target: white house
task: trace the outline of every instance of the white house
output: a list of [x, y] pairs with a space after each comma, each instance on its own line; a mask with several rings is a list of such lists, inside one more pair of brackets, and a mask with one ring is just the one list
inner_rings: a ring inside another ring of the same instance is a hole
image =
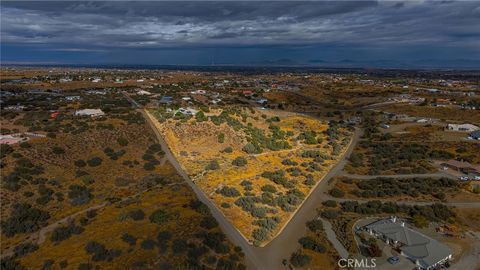
[[446, 128], [448, 129], [446, 130], [458, 131], [471, 132], [475, 131], [480, 130], [480, 127], [477, 126], [472, 124], [448, 124]]
[[65, 100], [70, 101], [80, 100], [80, 96], [67, 96], [66, 95]]
[[136, 93], [139, 95], [150, 95], [153, 94], [149, 92], [144, 90], [140, 90]]
[[178, 112], [185, 115], [195, 115], [198, 111], [194, 109], [190, 108], [178, 108], [180, 109], [176, 112]]
[[75, 111], [75, 116], [83, 116], [98, 117], [103, 116], [106, 114], [100, 109], [81, 109], [83, 110], [79, 110]]
[[191, 92], [191, 94], [197, 94], [202, 95], [206, 94], [206, 90], [203, 90], [199, 89], [201, 90], [196, 90]]

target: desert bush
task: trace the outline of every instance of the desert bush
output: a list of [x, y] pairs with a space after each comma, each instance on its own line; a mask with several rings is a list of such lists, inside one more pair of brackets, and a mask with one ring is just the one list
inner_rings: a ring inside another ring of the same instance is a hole
[[227, 153], [232, 153], [233, 151], [232, 147], [227, 147], [223, 149], [222, 152]]
[[120, 137], [118, 138], [117, 139], [117, 143], [121, 146], [127, 146], [129, 143], [128, 139], [127, 139], [124, 137]]
[[170, 217], [168, 213], [160, 209], [159, 209], [155, 211], [149, 216], [149, 220], [153, 223], [159, 224], [160, 225], [169, 221], [170, 219]]
[[217, 135], [217, 139], [219, 143], [224, 143], [225, 138], [225, 134], [224, 133], [220, 133]]
[[291, 255], [290, 262], [293, 266], [298, 267], [303, 267], [307, 265], [311, 262], [311, 258], [309, 255], [301, 253], [302, 252], [296, 252]]
[[222, 208], [230, 208], [231, 207], [229, 203], [223, 202], [221, 205]]
[[245, 152], [249, 154], [258, 154], [262, 152], [261, 148], [257, 145], [255, 145], [251, 143], [248, 143], [241, 149]]
[[134, 209], [136, 210], [131, 210], [128, 214], [129, 217], [136, 221], [143, 220], [145, 216], [145, 213], [140, 209]]
[[187, 250], [188, 244], [186, 240], [180, 239], [175, 239], [172, 244], [172, 250], [174, 254], [181, 254], [186, 252]]
[[92, 167], [96, 167], [101, 165], [103, 160], [99, 157], [93, 157], [92, 159], [88, 160], [87, 159], [87, 164]]
[[262, 191], [271, 193], [275, 193], [277, 191], [275, 187], [272, 185], [267, 184], [267, 185], [262, 186], [261, 189]]
[[307, 228], [311, 231], [316, 233], [322, 231], [323, 229], [323, 225], [322, 221], [318, 219], [313, 219], [315, 220], [308, 221], [306, 224]]
[[91, 193], [91, 189], [88, 189], [87, 187], [75, 184], [69, 186], [69, 189], [68, 196], [72, 205], [81, 205], [89, 202], [93, 197]]
[[332, 200], [328, 200], [326, 202], [325, 200], [322, 204], [325, 206], [330, 207], [335, 207], [337, 206], [337, 202]]
[[330, 195], [336, 198], [340, 198], [344, 197], [345, 193], [345, 192], [337, 188], [332, 188], [329, 192]]
[[70, 222], [67, 226], [61, 226], [54, 229], [49, 239], [53, 242], [60, 242], [65, 240], [69, 238], [74, 234], [81, 234], [84, 230], [81, 226], [76, 226], [74, 222]]
[[172, 234], [168, 231], [160, 231], [157, 235], [157, 241], [160, 242], [164, 242], [168, 241], [172, 238]]
[[325, 210], [321, 212], [321, 216], [324, 218], [330, 219], [334, 219], [338, 217], [341, 213], [339, 211], [335, 210], [332, 210], [328, 209], [330, 210]]
[[303, 248], [313, 250], [313, 251], [321, 253], [325, 253], [326, 251], [326, 250], [325, 246], [320, 243], [319, 243], [313, 238], [309, 236], [305, 236], [307, 237], [303, 237], [298, 240], [299, 244], [301, 244]]
[[266, 208], [260, 207], [255, 207], [249, 212], [251, 213], [253, 217], [259, 218], [263, 218], [265, 217], [267, 212]]
[[261, 242], [262, 242], [268, 239], [268, 231], [264, 228], [258, 228], [253, 231], [252, 236], [256, 241]]
[[294, 166], [298, 165], [298, 163], [289, 159], [286, 159], [282, 160], [282, 163], [283, 165]]
[[136, 244], [137, 238], [136, 238], [133, 236], [127, 233], [124, 233], [121, 238], [123, 241], [127, 243], [131, 246], [137, 245]]
[[[16, 246], [15, 247], [13, 250], [15, 257], [20, 258], [18, 257], [22, 257], [28, 254], [37, 250], [38, 250], [39, 246], [37, 244], [29, 242], [25, 243], [22, 243]], [[3, 267], [0, 269], [4, 269]], [[4, 268], [7, 269], [9, 268]]]
[[217, 192], [223, 195], [223, 196], [230, 197], [237, 197], [241, 195], [239, 191], [235, 188], [233, 187], [224, 187], [217, 191]]
[[42, 227], [46, 225], [48, 220], [50, 216], [48, 212], [33, 207], [29, 204], [25, 203], [20, 203], [13, 205], [11, 213], [8, 218], [3, 218], [0, 223], [2, 229], [2, 233], [8, 237], [11, 237], [19, 233], [29, 233], [34, 232], [38, 230]]
[[232, 165], [241, 167], [242, 166], [248, 165], [247, 164], [247, 160], [243, 157], [239, 157], [235, 158], [232, 162]]
[[278, 217], [267, 217], [257, 220], [254, 221], [253, 224], [261, 227], [267, 229], [267, 230], [272, 231], [277, 228], [279, 221], [280, 223], [280, 218]]
[[154, 249], [156, 245], [156, 242], [153, 240], [150, 239], [146, 239], [142, 241], [140, 245], [142, 249], [149, 250]]
[[207, 165], [205, 169], [208, 170], [215, 170], [220, 169], [220, 166], [217, 160], [214, 160], [210, 161], [208, 165]]
[[218, 222], [216, 220], [213, 216], [208, 216], [203, 218], [200, 224], [200, 226], [206, 229], [210, 229], [214, 228], [218, 226]]
[[92, 254], [92, 259], [94, 262], [103, 261], [111, 261], [115, 258], [121, 255], [121, 251], [116, 249], [106, 249], [104, 245], [94, 241], [91, 241], [86, 244], [85, 249], [85, 250], [88, 254]]

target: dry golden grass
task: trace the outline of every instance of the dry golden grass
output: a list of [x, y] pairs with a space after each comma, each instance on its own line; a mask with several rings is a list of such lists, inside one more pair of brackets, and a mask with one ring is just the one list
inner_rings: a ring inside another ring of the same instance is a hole
[[[245, 190], [241, 183], [245, 180], [252, 182], [253, 189], [248, 192], [258, 197], [262, 194], [261, 187], [267, 184], [275, 185], [277, 192], [285, 193], [289, 190], [259, 175], [266, 171], [284, 170], [289, 167], [282, 164], [282, 160], [289, 159], [300, 164], [311, 160], [299, 156], [305, 150], [318, 150], [326, 154], [330, 154], [331, 150], [325, 139], [322, 144], [314, 145], [307, 145], [289, 138], [291, 149], [272, 151], [265, 149], [263, 153], [249, 155], [242, 151], [242, 147], [247, 143], [245, 134], [241, 131], [236, 131], [227, 124], [215, 125], [211, 121], [197, 123], [192, 121], [184, 123], [171, 119], [163, 123], [156, 122], [157, 127], [161, 131], [174, 155], [191, 178], [220, 209], [225, 215], [247, 239], [252, 240], [251, 236], [254, 229], [259, 228], [252, 225], [255, 218], [233, 203], [240, 197], [226, 197], [216, 191], [223, 187], [233, 187], [243, 194]], [[322, 132], [328, 128], [326, 123], [301, 115], [285, 112], [266, 110], [257, 110], [254, 115], [265, 114], [267, 119], [274, 116], [279, 116], [282, 121], [274, 123], [286, 132], [290, 131], [294, 134], [291, 138], [295, 138], [303, 131], [314, 130], [323, 136]], [[336, 160], [325, 160], [321, 170], [312, 172], [313, 177], [317, 182], [326, 174], [331, 166], [335, 164]], [[281, 222], [277, 228], [272, 231], [272, 237], [276, 235], [287, 220], [291, 217], [292, 213], [283, 211], [278, 207], [273, 207], [278, 213], [274, 216], [281, 217]], [[247, 122], [263, 130], [268, 130], [269, 123], [261, 118], [257, 120], [249, 116]], [[304, 176], [290, 177], [297, 181], [296, 188], [305, 194], [310, 193], [311, 187], [303, 184]], [[236, 157], [245, 157], [248, 163], [245, 167], [238, 167], [231, 164]], [[211, 160], [216, 160], [220, 166], [220, 170], [205, 170]], [[226, 134], [224, 143], [218, 143], [217, 135], [221, 133]], [[232, 147], [233, 153], [227, 153], [221, 151], [227, 147]], [[220, 207], [223, 203], [227, 203], [231, 206], [227, 208]]]

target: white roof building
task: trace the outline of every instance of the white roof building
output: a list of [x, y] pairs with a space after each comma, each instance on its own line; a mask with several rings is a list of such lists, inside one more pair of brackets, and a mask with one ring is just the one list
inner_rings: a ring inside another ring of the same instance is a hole
[[100, 109], [82, 109], [84, 110], [79, 110], [75, 111], [75, 116], [85, 116], [96, 117], [103, 116], [106, 114]]
[[400, 249], [402, 255], [408, 258], [416, 264], [421, 269], [427, 269], [425, 270], [435, 269], [453, 258], [451, 249], [447, 246], [406, 226], [404, 221], [400, 221], [395, 216], [390, 219], [385, 219], [379, 220], [365, 226], [364, 229], [372, 235], [379, 237], [387, 243]]
[[149, 92], [144, 90], [140, 90], [136, 93], [139, 95], [150, 95], [153, 94]]
[[447, 130], [460, 131], [468, 132], [472, 132], [475, 131], [480, 130], [480, 127], [477, 126], [472, 124], [448, 124], [447, 126]]

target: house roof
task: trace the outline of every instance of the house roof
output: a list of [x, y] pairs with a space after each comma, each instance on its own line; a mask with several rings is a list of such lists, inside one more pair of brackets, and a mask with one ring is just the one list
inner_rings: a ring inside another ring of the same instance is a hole
[[478, 131], [474, 131], [470, 133], [470, 136], [473, 138], [480, 138], [480, 130], [476, 130]]
[[441, 164], [444, 164], [452, 166], [459, 168], [472, 168], [478, 171], [480, 171], [480, 165], [475, 165], [468, 162], [453, 160], [449, 160]]
[[417, 260], [422, 267], [427, 268], [450, 256], [452, 253], [449, 247], [412, 229], [404, 225], [399, 220], [386, 219], [379, 220], [365, 226], [368, 229], [375, 231], [375, 232], [383, 235], [390, 240], [397, 241], [403, 244], [401, 250], [409, 257]]

